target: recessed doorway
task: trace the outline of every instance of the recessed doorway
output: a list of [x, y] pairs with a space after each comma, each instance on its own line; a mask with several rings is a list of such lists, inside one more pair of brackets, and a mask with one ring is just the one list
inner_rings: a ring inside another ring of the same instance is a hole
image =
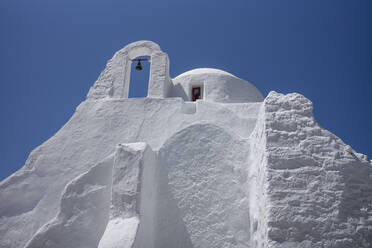
[[192, 88], [191, 95], [192, 101], [195, 101], [199, 99], [202, 99], [202, 91], [201, 86], [193, 86]]

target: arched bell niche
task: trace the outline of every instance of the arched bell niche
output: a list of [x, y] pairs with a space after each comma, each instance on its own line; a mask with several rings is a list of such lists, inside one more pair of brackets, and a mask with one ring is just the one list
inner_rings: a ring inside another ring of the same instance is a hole
[[[159, 46], [155, 43], [150, 41], [140, 41], [129, 44], [123, 49], [124, 75], [124, 79], [122, 92], [121, 97], [124, 98], [128, 98], [129, 90], [129, 86], [131, 82], [131, 71], [132, 63], [138, 63], [133, 59], [140, 57], [149, 56], [150, 68], [148, 88], [148, 92], [147, 97], [158, 98], [162, 98], [166, 97], [171, 86], [171, 81], [169, 75], [169, 62], [168, 55], [161, 50]], [[117, 96], [119, 95], [113, 94]]]
[[151, 41], [137, 41], [126, 46], [122, 49], [115, 53], [112, 59], [109, 60], [105, 68], [95, 83], [90, 89], [87, 97], [90, 99], [111, 98], [128, 98], [130, 78], [132, 59], [142, 56], [150, 56], [150, 68], [147, 97], [156, 98], [166, 98], [172, 86], [172, 82], [169, 75], [169, 62], [168, 55], [162, 51], [158, 45]]
[[139, 56], [141, 57], [137, 57], [133, 60], [132, 61], [130, 77], [129, 89], [128, 98], [140, 98], [147, 97], [148, 95], [148, 88], [150, 73], [150, 67], [151, 63], [150, 58], [149, 56]]

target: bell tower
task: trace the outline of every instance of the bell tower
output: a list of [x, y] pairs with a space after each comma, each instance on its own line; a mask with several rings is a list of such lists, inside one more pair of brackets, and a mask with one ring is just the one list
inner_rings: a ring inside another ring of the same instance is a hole
[[[141, 56], [149, 56], [150, 68], [150, 72], [147, 97], [154, 98], [164, 98], [168, 96], [172, 83], [169, 74], [169, 59], [167, 54], [162, 51], [158, 44], [151, 41], [137, 41], [126, 46], [115, 54], [111, 60], [107, 64], [105, 69], [88, 93], [88, 98], [103, 98], [107, 97], [114, 98], [128, 98], [130, 81], [131, 68], [132, 62], [141, 62], [134, 59]], [[138, 65], [138, 69], [140, 69], [140, 65]]]

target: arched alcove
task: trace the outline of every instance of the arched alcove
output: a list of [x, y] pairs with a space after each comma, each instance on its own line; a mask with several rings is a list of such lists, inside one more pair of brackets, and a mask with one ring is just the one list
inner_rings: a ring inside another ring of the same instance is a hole
[[124, 57], [125, 70], [124, 71], [123, 98], [128, 98], [129, 92], [129, 87], [131, 83], [131, 69], [133, 61], [136, 57], [148, 56], [150, 61], [150, 69], [148, 87], [148, 92], [147, 97], [162, 98], [166, 97], [171, 86], [171, 81], [169, 75], [169, 62], [168, 55], [161, 50], [159, 46], [155, 43], [150, 41], [138, 41], [140, 42], [135, 42], [128, 45], [123, 49]]
[[156, 98], [163, 98], [167, 97], [171, 87], [173, 86], [169, 74], [169, 62], [168, 55], [162, 51], [158, 45], [151, 41], [139, 41], [130, 44], [119, 50], [107, 64], [106, 67], [88, 94], [88, 98], [94, 98], [94, 99], [107, 97], [112, 98], [128, 98], [129, 86], [131, 82], [130, 78], [132, 62], [133, 59], [140, 56], [149, 56], [151, 61], [150, 68], [147, 97]]

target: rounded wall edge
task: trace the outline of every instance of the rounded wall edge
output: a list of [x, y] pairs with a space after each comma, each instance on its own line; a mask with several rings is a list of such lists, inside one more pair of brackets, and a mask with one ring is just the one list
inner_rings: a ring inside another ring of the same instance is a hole
[[204, 68], [202, 69], [197, 69], [184, 73], [177, 77], [172, 79], [173, 85], [173, 89], [169, 97], [181, 97], [186, 101], [191, 101], [191, 92], [193, 87], [202, 87], [203, 100], [211, 102], [232, 103], [261, 102], [264, 100], [262, 93], [252, 84], [229, 73], [215, 69], [209, 69]]

